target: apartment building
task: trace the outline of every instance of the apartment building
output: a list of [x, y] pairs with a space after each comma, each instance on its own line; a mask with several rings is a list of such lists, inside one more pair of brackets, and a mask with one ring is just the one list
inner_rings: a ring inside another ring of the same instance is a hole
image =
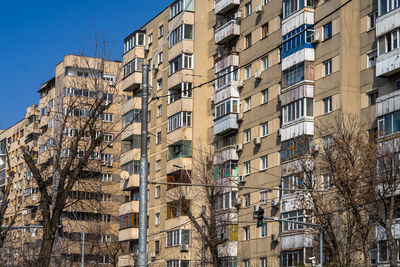
[[[207, 51], [208, 42], [212, 39], [208, 23], [209, 12], [212, 7], [211, 1], [197, 1], [179, 0], [173, 2], [154, 18], [125, 38], [123, 59], [124, 73], [122, 80], [119, 84], [122, 90], [130, 94], [130, 99], [122, 105], [122, 122], [124, 130], [121, 136], [122, 144], [121, 166], [125, 179], [121, 184], [121, 190], [129, 192], [130, 197], [119, 209], [121, 222], [119, 236], [121, 242], [128, 244], [129, 248], [119, 260], [119, 266], [131, 266], [135, 262], [138, 245], [138, 211], [140, 143], [140, 124], [142, 115], [147, 115], [149, 122], [149, 134], [148, 138], [149, 160], [148, 246], [149, 260], [154, 266], [187, 266], [199, 263], [200, 253], [199, 233], [193, 229], [189, 219], [182, 212], [178, 193], [181, 188], [153, 183], [190, 181], [196, 154], [208, 149], [208, 129], [212, 121], [212, 116], [209, 112], [210, 92], [207, 85], [191, 90], [195, 86], [208, 80], [209, 58]], [[141, 114], [141, 101], [142, 63], [148, 63], [155, 56], [150, 75], [150, 97], [148, 114]], [[170, 36], [157, 54], [155, 53], [171, 30]], [[186, 196], [189, 201], [194, 201], [192, 193]], [[187, 7], [186, 13], [182, 11]]]
[[[55, 240], [53, 263], [59, 266], [81, 263], [83, 234], [85, 238], [85, 264], [116, 264], [118, 260], [118, 233], [119, 225], [118, 208], [125, 198], [119, 187], [121, 143], [117, 137], [121, 130], [121, 103], [125, 98], [115, 85], [119, 78], [121, 69], [121, 63], [88, 57], [66, 55], [56, 67], [55, 76], [41, 86], [38, 92], [40, 96], [38, 105], [28, 106], [24, 120], [1, 133], [1, 145], [3, 153], [6, 149], [11, 157], [11, 167], [15, 174], [8, 207], [10, 217], [6, 217], [4, 224], [9, 224], [12, 217], [16, 217], [16, 225], [40, 225], [42, 220], [39, 203], [40, 197], [38, 189], [31, 172], [24, 162], [21, 147], [27, 145], [48, 184], [50, 195], [53, 202], [57, 183], [57, 174], [52, 163], [59, 148], [54, 144], [60, 144], [60, 158], [68, 157], [70, 146], [74, 137], [81, 132], [85, 136], [79, 144], [78, 158], [82, 157], [88, 143], [85, 138], [89, 138], [89, 128], [84, 125], [97, 99], [105, 98], [105, 105], [109, 104], [106, 109], [91, 128], [96, 130], [96, 135], [104, 135], [102, 144], [92, 153], [89, 162], [80, 175], [80, 179], [74, 185], [60, 223], [61, 227]], [[40, 246], [41, 229], [30, 229], [11, 231], [8, 241], [21, 246], [13, 255], [22, 261], [32, 261], [37, 257]], [[2, 166], [2, 182], [9, 172], [8, 167]]]

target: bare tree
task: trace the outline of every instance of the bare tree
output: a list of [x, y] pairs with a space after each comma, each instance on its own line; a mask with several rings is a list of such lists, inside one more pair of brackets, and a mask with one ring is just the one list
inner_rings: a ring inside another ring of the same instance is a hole
[[2, 163], [3, 165], [0, 169], [6, 168], [8, 176], [6, 175], [6, 171], [4, 171], [4, 177], [0, 177], [0, 179], [4, 179], [4, 181], [0, 181], [0, 183], [5, 183], [4, 191], [0, 195], [1, 199], [0, 208], [0, 226], [1, 224], [0, 233], [0, 251], [2, 251], [4, 243], [11, 228], [15, 221], [16, 216], [10, 216], [10, 220], [7, 225], [4, 225], [4, 229], [2, 224], [5, 220], [5, 216], [7, 215], [7, 210], [9, 202], [9, 198], [15, 175], [14, 171], [11, 167], [10, 161], [10, 157], [6, 146], [5, 151], [5, 162]]
[[[224, 252], [228, 252], [230, 248], [230, 241], [237, 242], [237, 211], [234, 205], [235, 198], [238, 191], [229, 186], [225, 187], [222, 185], [237, 185], [227, 178], [218, 175], [218, 169], [214, 165], [212, 154], [199, 152], [193, 160], [193, 166], [192, 170], [180, 169], [169, 175], [168, 182], [172, 183], [168, 187], [166, 195], [168, 205], [179, 205], [182, 213], [188, 217], [192, 226], [192, 240], [197, 240], [201, 242], [192, 242], [192, 248], [195, 248], [195, 253], [200, 265], [201, 254], [202, 247], [201, 243], [202, 239], [203, 223], [204, 223], [205, 263], [212, 266], [222, 266], [222, 260]], [[222, 205], [224, 194], [229, 194], [229, 199], [227, 204], [230, 208], [225, 209]], [[173, 183], [188, 183], [188, 186], [182, 185], [173, 185]], [[190, 184], [196, 184], [191, 187]]]
[[[370, 178], [374, 177], [376, 162], [375, 145], [369, 137], [369, 132], [364, 129], [356, 116], [338, 113], [333, 119], [326, 123], [321, 123], [316, 126], [321, 145], [320, 149], [313, 148], [310, 155], [303, 160], [300, 174], [301, 178], [305, 178], [304, 186], [313, 190], [306, 194], [301, 194], [301, 202], [306, 208], [311, 210], [317, 223], [323, 225], [325, 249], [330, 262], [335, 262], [339, 266], [370, 266], [369, 251], [374, 243], [373, 228], [373, 220], [370, 209], [370, 197], [368, 189], [373, 190], [370, 186]], [[315, 189], [324, 189], [328, 192], [322, 192]]]
[[[48, 127], [43, 130], [39, 144], [39, 156], [38, 160], [33, 159], [31, 149], [23, 146], [23, 154], [25, 162], [32, 173], [40, 194], [39, 206], [41, 214], [40, 219], [43, 225], [43, 235], [40, 250], [36, 264], [41, 267], [49, 265], [55, 239], [60, 220], [69, 198], [70, 194], [77, 182], [87, 178], [84, 174], [92, 170], [99, 170], [102, 164], [112, 164], [112, 156], [103, 152], [108, 146], [108, 133], [117, 131], [116, 125], [111, 116], [114, 108], [112, 104], [116, 102], [118, 91], [114, 84], [118, 80], [119, 70], [119, 63], [105, 60], [105, 54], [102, 50], [99, 57], [73, 57], [65, 72], [55, 77], [54, 86], [55, 92], [53, 105], [47, 107]], [[72, 94], [70, 88], [75, 88]], [[72, 75], [66, 74], [70, 71]]]

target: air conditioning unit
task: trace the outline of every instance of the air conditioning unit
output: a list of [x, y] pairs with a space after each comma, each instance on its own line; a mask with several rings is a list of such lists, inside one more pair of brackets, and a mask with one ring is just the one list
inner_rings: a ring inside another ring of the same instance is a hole
[[156, 259], [156, 254], [153, 250], [151, 253], [151, 259], [154, 260]]
[[260, 207], [260, 205], [254, 205], [254, 211], [255, 213], [258, 212], [258, 211]]
[[239, 121], [243, 121], [243, 113], [238, 113], [237, 120], [237, 121], [241, 122]]
[[239, 80], [238, 82], [238, 86], [236, 87], [240, 88], [238, 89], [243, 88], [244, 84], [244, 81], [243, 80]]
[[255, 137], [253, 141], [255, 145], [260, 145], [261, 143], [261, 138], [260, 137], [256, 137], [256, 139]]
[[280, 103], [281, 99], [281, 94], [278, 94], [277, 97], [277, 99]]
[[271, 202], [271, 206], [273, 207], [277, 207], [279, 204], [279, 200], [277, 199], [272, 199]]
[[112, 167], [113, 166], [113, 162], [111, 161], [107, 161], [107, 165], [108, 167]]
[[278, 129], [277, 134], [279, 136], [281, 136], [282, 132], [282, 130], [280, 129]]
[[146, 51], [149, 51], [149, 44], [146, 44], [144, 47], [145, 52]]
[[261, 72], [260, 71], [256, 71], [254, 77], [257, 79], [261, 79]]
[[180, 248], [180, 251], [183, 252], [188, 252], [189, 250], [189, 245], [185, 244], [182, 244]]
[[234, 202], [234, 206], [239, 207], [240, 207], [242, 203], [242, 199], [239, 197], [237, 197]]
[[245, 175], [241, 175], [240, 177], [239, 175], [239, 182], [240, 184], [244, 184], [246, 182]]
[[318, 144], [314, 144], [311, 149], [313, 151], [311, 152], [315, 152], [319, 151], [320, 147]]
[[262, 6], [261, 5], [257, 5], [256, 8], [256, 12], [258, 13], [262, 13]]
[[237, 144], [236, 147], [237, 152], [238, 151], [242, 151], [243, 147], [243, 145], [241, 144]]
[[20, 138], [17, 138], [18, 145], [20, 142]]
[[242, 12], [241, 10], [237, 10], [239, 11], [235, 12], [234, 17], [235, 20], [237, 21], [241, 21], [243, 17]]
[[109, 84], [111, 87], [115, 87], [116, 84], [115, 81], [111, 80], [110, 79]]
[[175, 154], [179, 154], [180, 152], [180, 146], [174, 146], [173, 150]]
[[271, 241], [275, 243], [279, 242], [278, 237], [276, 234], [272, 234], [271, 237]]
[[310, 41], [312, 44], [316, 44], [320, 42], [320, 38], [319, 33], [315, 32], [314, 33], [310, 35]]

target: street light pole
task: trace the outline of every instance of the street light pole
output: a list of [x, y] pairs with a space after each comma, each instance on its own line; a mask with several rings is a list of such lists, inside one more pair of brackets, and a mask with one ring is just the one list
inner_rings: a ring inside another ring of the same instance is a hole
[[148, 267], [147, 239], [147, 204], [148, 172], [147, 144], [148, 130], [148, 92], [149, 86], [148, 82], [149, 72], [149, 64], [142, 64], [142, 107], [141, 130], [141, 147], [140, 170], [139, 202], [139, 240], [138, 265], [140, 267]]

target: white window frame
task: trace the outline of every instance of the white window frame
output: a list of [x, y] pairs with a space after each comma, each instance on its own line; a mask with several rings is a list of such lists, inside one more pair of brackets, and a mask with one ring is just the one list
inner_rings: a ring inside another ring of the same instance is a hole
[[245, 175], [250, 175], [251, 173], [251, 163], [250, 161], [246, 161], [245, 163], [244, 161], [245, 169]]
[[160, 225], [160, 213], [156, 213], [155, 216], [155, 225]]
[[248, 111], [250, 110], [252, 105], [251, 96], [249, 98], [248, 96], [245, 100], [245, 110], [243, 111]]
[[268, 169], [268, 155], [265, 155], [260, 158], [261, 160], [261, 170], [265, 170]]
[[248, 129], [244, 130], [244, 143], [248, 143], [251, 142], [251, 129]]
[[156, 160], [156, 165], [155, 163], [156, 167], [156, 171], [160, 171], [161, 169], [161, 159], [157, 159], [159, 160]]
[[324, 99], [323, 98], [324, 114], [328, 114], [332, 112], [333, 108], [332, 110], [332, 96], [328, 97]]
[[252, 70], [251, 65], [247, 66], [245, 68], [245, 79], [247, 79], [251, 78], [252, 74]]
[[269, 100], [269, 96], [268, 87], [266, 90], [265, 88], [262, 92], [261, 90], [262, 98], [262, 103], [264, 104], [268, 102]]
[[260, 203], [262, 204], [266, 204], [268, 201], [268, 192], [265, 190], [264, 190], [260, 192]]
[[155, 189], [155, 198], [160, 198], [161, 192], [161, 187], [160, 186], [156, 186]]
[[261, 137], [265, 137], [268, 136], [268, 122], [264, 122], [260, 124], [260, 135]]
[[324, 67], [324, 75], [325, 77], [331, 75], [332, 73], [332, 59], [330, 59], [328, 60], [323, 63]]
[[268, 55], [266, 56], [261, 59], [262, 65], [262, 71], [264, 71], [268, 69], [269, 67], [269, 60]]
[[250, 240], [250, 226], [247, 226], [243, 227], [243, 240], [246, 241]]

